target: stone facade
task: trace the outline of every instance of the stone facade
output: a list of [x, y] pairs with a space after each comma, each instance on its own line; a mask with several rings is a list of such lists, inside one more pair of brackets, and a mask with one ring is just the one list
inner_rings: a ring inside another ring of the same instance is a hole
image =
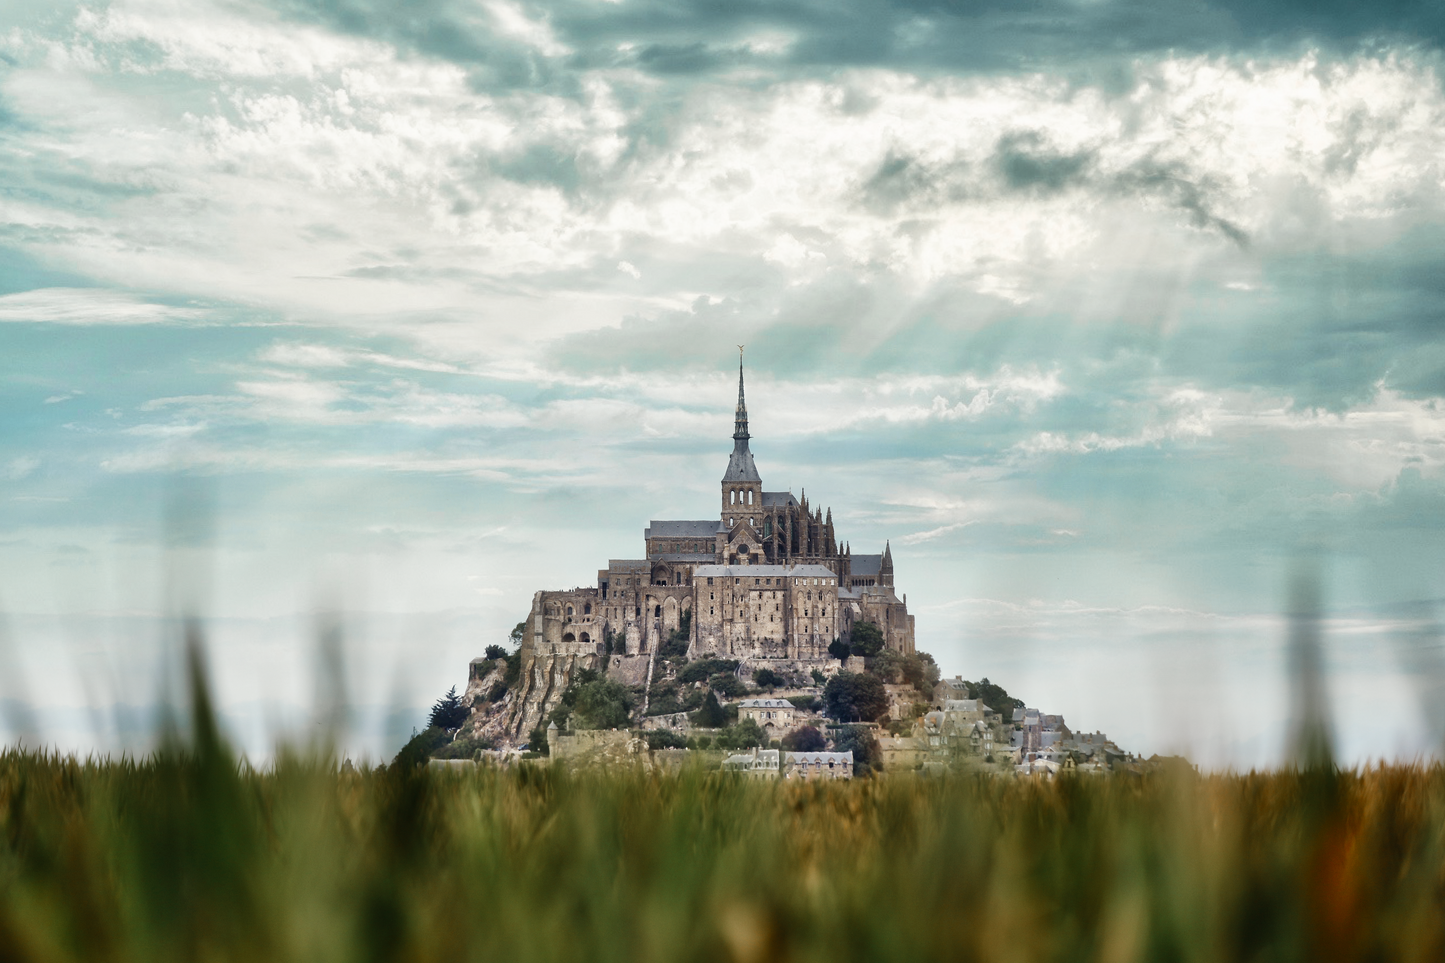
[[750, 448], [741, 364], [733, 449], [722, 481], [719, 516], [704, 520], [653, 520], [643, 532], [644, 559], [614, 559], [597, 572], [597, 586], [536, 593], [524, 628], [521, 706], [508, 728], [523, 734], [549, 711], [579, 668], [598, 669], [633, 685], [650, 683], [654, 655], [670, 634], [689, 624], [688, 658], [720, 657], [805, 667], [827, 665], [829, 645], [836, 640], [850, 641], [853, 624], [865, 621], [878, 625], [888, 647], [909, 655], [914, 651], [914, 620], [895, 590], [891, 546], [878, 555], [855, 555], [837, 540], [831, 509], [811, 508], [805, 495], [764, 491]]

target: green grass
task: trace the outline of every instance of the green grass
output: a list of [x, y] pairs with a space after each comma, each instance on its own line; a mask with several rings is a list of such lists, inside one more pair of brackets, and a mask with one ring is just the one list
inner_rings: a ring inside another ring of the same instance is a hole
[[759, 783], [719, 773], [574, 773], [542, 767], [443, 773], [402, 763], [366, 772], [339, 771], [324, 755], [284, 755], [264, 773], [238, 763], [219, 740], [200, 685], [191, 741], [173, 740], [147, 761], [89, 762], [17, 751], [0, 754], [0, 961], [468, 961], [908, 960], [1053, 961], [1438, 961], [1445, 958], [1445, 769], [1417, 766], [1199, 777], [1185, 766], [1148, 775], [1066, 778], [1053, 782], [961, 775], [933, 778], [904, 775], [827, 784]]
[[0, 960], [821, 960], [1438, 960], [1445, 957], [1445, 776], [1439, 768], [1395, 767], [1356, 773], [1077, 779], [1048, 783], [967, 777], [874, 779], [832, 784], [764, 784], [699, 772], [667, 777], [638, 773], [588, 774], [529, 768], [456, 774], [397, 768], [354, 774], [289, 756], [265, 773], [240, 768], [215, 744], [192, 751], [169, 750], [146, 762], [95, 763], [13, 752], [0, 757]]

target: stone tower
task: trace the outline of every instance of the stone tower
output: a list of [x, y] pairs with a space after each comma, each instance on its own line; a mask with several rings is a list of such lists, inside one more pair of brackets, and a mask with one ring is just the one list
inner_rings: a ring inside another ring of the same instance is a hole
[[745, 522], [761, 533], [763, 512], [761, 480], [749, 448], [748, 419], [744, 393], [744, 375], [740, 347], [739, 390], [735, 415], [734, 448], [721, 484], [722, 494], [722, 524], [729, 529]]

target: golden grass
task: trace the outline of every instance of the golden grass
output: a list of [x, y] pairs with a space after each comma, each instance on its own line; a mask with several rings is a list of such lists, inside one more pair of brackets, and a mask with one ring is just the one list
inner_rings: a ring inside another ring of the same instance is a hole
[[721, 774], [572, 773], [534, 768], [459, 773], [393, 769], [346, 774], [319, 760], [285, 756], [267, 773], [242, 768], [205, 732], [192, 749], [171, 748], [144, 762], [88, 762], [12, 751], [0, 757], [0, 961], [121, 960], [807, 960], [1168, 961], [1445, 960], [1445, 773], [1438, 765], [1200, 777], [1187, 773], [1033, 781], [961, 776], [808, 784], [748, 782]]

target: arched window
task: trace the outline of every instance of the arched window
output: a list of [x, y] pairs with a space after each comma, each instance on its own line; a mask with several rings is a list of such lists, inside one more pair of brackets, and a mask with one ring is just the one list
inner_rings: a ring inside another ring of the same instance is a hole
[[584, 615], [592, 615], [592, 608], [589, 602], [584, 605]]
[[662, 614], [662, 609], [661, 605], [655, 606], [654, 617], [660, 618]]
[[568, 605], [566, 609], [566, 615], [570, 618], [574, 615], [574, 611], [572, 606]]

